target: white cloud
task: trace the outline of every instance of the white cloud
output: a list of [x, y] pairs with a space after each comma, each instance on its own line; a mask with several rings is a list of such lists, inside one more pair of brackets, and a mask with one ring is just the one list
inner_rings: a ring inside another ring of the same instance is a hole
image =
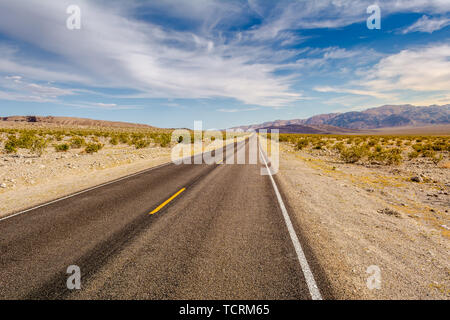
[[255, 111], [260, 109], [258, 108], [254, 108], [238, 109], [227, 109], [224, 108], [220, 109], [215, 110], [219, 112], [230, 113], [242, 112]]
[[[297, 29], [329, 28], [335, 28], [347, 26], [359, 22], [363, 22], [369, 17], [366, 13], [367, 7], [374, 4], [373, 0], [305, 0], [289, 1], [291, 0], [280, 0], [276, 2], [276, 7], [270, 14], [266, 16], [261, 26], [255, 29], [250, 32], [255, 39], [266, 40], [273, 39], [279, 36], [279, 34], [286, 30]], [[433, 14], [440, 14], [450, 12], [450, 1], [446, 0], [379, 0], [375, 2], [381, 7], [382, 18], [394, 13], [409, 12], [419, 12]], [[258, 1], [260, 7], [264, 1]], [[271, 5], [273, 2], [265, 2]]]
[[314, 88], [316, 92], [350, 94], [328, 100], [328, 103], [347, 104], [354, 105], [362, 100], [351, 96], [369, 96], [376, 99], [382, 103], [410, 103], [418, 105], [423, 105], [425, 101], [429, 104], [443, 104], [450, 103], [450, 45], [441, 44], [405, 50], [383, 58], [372, 67], [358, 72], [359, 78], [341, 86], [318, 86]]
[[433, 91], [450, 91], [450, 45], [442, 44], [406, 50], [400, 52], [384, 58], [368, 72], [366, 79], [363, 83], [364, 86], [380, 92], [394, 90]]
[[142, 106], [128, 105], [120, 105], [113, 103], [104, 103], [100, 102], [96, 103], [88, 102], [78, 102], [74, 103], [64, 103], [64, 106], [65, 105], [78, 108], [87, 109], [94, 109], [115, 110], [131, 110], [142, 109]]
[[[73, 81], [88, 85], [137, 89], [148, 97], [159, 98], [203, 98], [222, 97], [233, 98], [248, 104], [277, 107], [292, 103], [302, 96], [290, 89], [291, 78], [273, 75], [278, 65], [271, 63], [254, 62], [254, 56], [242, 52], [237, 43], [226, 44], [218, 37], [214, 42], [210, 39], [190, 32], [169, 31], [155, 25], [134, 20], [122, 12], [113, 11], [86, 1], [78, 1], [82, 14], [82, 30], [70, 31], [65, 28], [65, 7], [69, 1], [48, 2], [30, 1], [0, 2], [0, 30], [10, 36], [35, 45], [65, 60], [70, 67], [58, 73], [54, 72], [54, 66], [45, 61], [41, 61], [42, 77], [49, 76], [53, 79]], [[18, 59], [11, 60], [0, 62], [0, 72], [9, 72], [17, 67], [18, 73], [34, 77], [39, 70]], [[260, 47], [253, 50], [263, 52], [266, 47]]]
[[443, 17], [437, 18], [429, 18], [428, 16], [424, 15], [412, 25], [404, 29], [403, 29], [401, 33], [406, 34], [412, 32], [420, 32], [433, 33], [433, 32], [441, 29], [449, 25], [450, 25], [450, 19], [448, 18]]
[[[272, 48], [273, 41], [279, 41], [282, 46], [302, 42], [305, 38], [292, 29], [328, 28], [341, 27], [367, 19], [366, 9], [374, 0], [332, 0], [264, 1], [250, 0], [246, 3], [214, 0], [179, 1], [173, 0], [144, 2], [138, 1], [119, 2], [114, 0], [93, 2], [77, 0], [82, 12], [82, 30], [69, 31], [65, 27], [66, 7], [74, 1], [15, 0], [0, 2], [0, 32], [11, 38], [41, 49], [40, 55], [27, 54], [17, 48], [0, 47], [0, 73], [17, 75], [31, 80], [38, 85], [43, 81], [54, 81], [91, 87], [106, 87], [138, 90], [133, 96], [139, 98], [206, 98], [223, 97], [236, 99], [246, 104], [276, 107], [289, 105], [303, 98], [301, 94], [292, 89], [293, 77], [274, 75], [280, 69], [322, 66], [331, 60], [344, 59], [353, 59], [358, 65], [374, 55], [332, 47], [319, 58], [300, 59], [295, 64], [285, 62], [299, 54], [302, 50], [282, 50]], [[421, 12], [429, 14], [441, 14], [450, 10], [450, 0], [379, 0], [383, 16], [397, 12]], [[374, 96], [384, 94], [382, 84], [391, 84], [394, 80], [381, 74], [390, 69], [389, 60], [382, 60], [370, 80], [374, 88], [352, 88], [347, 93]], [[189, 21], [190, 30], [182, 31], [141, 21], [134, 18], [137, 10], [141, 15], [162, 13], [175, 20]], [[52, 85], [45, 88], [32, 87], [24, 88], [22, 94], [34, 94], [42, 98], [50, 99], [67, 94]], [[256, 15], [262, 18], [262, 23], [247, 31], [233, 31], [229, 36], [221, 33], [220, 26], [245, 26]], [[398, 75], [408, 87], [412, 75]], [[448, 66], [444, 61], [437, 62], [442, 66]]]
[[392, 98], [392, 95], [390, 95], [382, 93], [375, 91], [356, 89], [343, 88], [324, 86], [326, 87], [315, 87], [314, 90], [318, 92], [327, 93], [346, 93], [350, 94], [355, 95], [369, 96], [382, 99], [387, 99]]
[[6, 100], [24, 101], [43, 102], [54, 102], [60, 97], [67, 96], [75, 94], [75, 91], [71, 89], [62, 89], [54, 86], [35, 83], [33, 83], [23, 79], [23, 77], [15, 75], [7, 76], [0, 80], [0, 98]]

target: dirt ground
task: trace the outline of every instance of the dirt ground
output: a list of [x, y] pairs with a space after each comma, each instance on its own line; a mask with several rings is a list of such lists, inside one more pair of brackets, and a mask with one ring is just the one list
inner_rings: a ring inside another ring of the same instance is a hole
[[[284, 143], [279, 145], [281, 151], [280, 170], [277, 176], [293, 210], [292, 214], [305, 231], [308, 241], [325, 272], [338, 299], [450, 299], [450, 221], [448, 211], [450, 207], [450, 177], [448, 163], [439, 166], [419, 160], [396, 166], [386, 166], [347, 164], [328, 156], [322, 152], [308, 152], [296, 150], [290, 145]], [[380, 271], [381, 289], [368, 289], [367, 281], [375, 273], [367, 273], [369, 266], [377, 266]], [[410, 181], [413, 176], [418, 176], [420, 182]]]

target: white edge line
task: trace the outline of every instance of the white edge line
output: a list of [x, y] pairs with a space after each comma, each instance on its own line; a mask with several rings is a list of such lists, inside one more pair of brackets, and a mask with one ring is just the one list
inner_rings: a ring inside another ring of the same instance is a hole
[[262, 157], [264, 161], [266, 167], [279, 203], [280, 208], [282, 212], [289, 234], [295, 249], [296, 253], [308, 287], [312, 300], [323, 300], [313, 274], [308, 263], [299, 240], [293, 226], [288, 213], [281, 196], [275, 181], [269, 168], [267, 162], [260, 146], [259, 145], [259, 150]]

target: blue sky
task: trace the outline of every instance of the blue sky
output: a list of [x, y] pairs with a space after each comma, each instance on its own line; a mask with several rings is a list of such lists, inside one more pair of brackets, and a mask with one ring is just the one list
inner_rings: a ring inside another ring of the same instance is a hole
[[[243, 0], [77, 1], [0, 0], [0, 115], [41, 115], [72, 116], [143, 123], [163, 127], [193, 127], [193, 120], [202, 120], [205, 128], [223, 128], [279, 119], [303, 118], [322, 113], [361, 110], [386, 104], [442, 105], [450, 103], [450, 0], [393, 0], [389, 1], [321, 0], [274, 1], [264, 0]], [[366, 24], [368, 7], [376, 2], [381, 10], [381, 30], [369, 30]], [[68, 5], [77, 5], [81, 11], [81, 30], [69, 30], [66, 26]]]

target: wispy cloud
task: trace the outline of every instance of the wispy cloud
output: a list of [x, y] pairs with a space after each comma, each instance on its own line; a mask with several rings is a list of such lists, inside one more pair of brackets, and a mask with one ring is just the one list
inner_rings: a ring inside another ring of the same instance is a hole
[[22, 76], [13, 75], [7, 76], [0, 80], [0, 98], [6, 100], [22, 101], [43, 102], [49, 102], [56, 101], [60, 97], [74, 95], [76, 91], [69, 89], [64, 89], [53, 86], [49, 84], [40, 84], [27, 81]]
[[90, 109], [111, 110], [134, 110], [143, 109], [143, 107], [142, 106], [132, 105], [122, 105], [113, 103], [91, 102], [77, 102], [73, 103], [61, 103], [64, 105], [82, 109]]
[[366, 87], [379, 92], [395, 90], [434, 91], [448, 91], [450, 87], [450, 45], [444, 44], [437, 44], [435, 45], [418, 47], [413, 49], [408, 49], [384, 58], [370, 70], [368, 70], [366, 79], [362, 83]]
[[251, 111], [255, 111], [260, 109], [258, 108], [252, 108], [238, 109], [234, 108], [230, 109], [223, 108], [215, 110], [219, 112], [229, 113], [246, 112]]
[[[273, 107], [283, 106], [297, 100], [301, 96], [291, 89], [291, 78], [273, 75], [278, 65], [267, 62], [255, 62], [254, 56], [243, 53], [238, 42], [227, 43], [219, 38], [194, 34], [188, 31], [166, 30], [154, 24], [133, 19], [127, 13], [98, 6], [86, 1], [79, 1], [83, 16], [82, 30], [69, 32], [64, 26], [66, 1], [44, 2], [32, 0], [0, 3], [0, 31], [16, 38], [33, 44], [68, 61], [71, 68], [58, 75], [73, 74], [88, 81], [78, 81], [85, 86], [95, 83], [99, 86], [131, 88], [138, 90], [153, 98], [181, 97], [186, 98], [205, 98], [220, 97], [233, 98], [247, 104], [254, 104]], [[23, 63], [18, 58], [16, 62], [9, 60], [0, 65], [0, 72], [7, 72]], [[36, 67], [18, 69], [22, 75], [35, 76]], [[52, 65], [42, 60], [40, 64], [44, 70], [52, 70]], [[254, 50], [264, 51], [267, 47], [261, 47]], [[37, 6], [41, 10], [33, 10]]]
[[327, 103], [354, 105], [364, 101], [360, 98], [356, 98], [351, 96], [368, 96], [387, 103], [412, 103], [418, 105], [425, 101], [443, 104], [450, 103], [450, 46], [445, 44], [436, 44], [434, 45], [417, 47], [384, 57], [374, 65], [358, 71], [359, 77], [339, 86], [316, 86], [313, 90], [323, 93], [335, 93], [352, 95], [336, 97], [328, 100]]
[[327, 93], [346, 93], [350, 94], [355, 95], [369, 96], [377, 98], [384, 99], [392, 98], [392, 94], [387, 94], [375, 91], [356, 89], [345, 88], [337, 87], [331, 87], [327, 86], [329, 87], [315, 87], [314, 90], [318, 92]]
[[[367, 19], [366, 10], [368, 6], [374, 4], [374, 0], [361, 0], [357, 1], [351, 0], [322, 0], [318, 1], [304, 0], [293, 1], [287, 0], [278, 0], [276, 5], [265, 18], [260, 27], [256, 28], [250, 32], [255, 39], [266, 40], [277, 38], [279, 34], [294, 29], [337, 28], [347, 26], [358, 22], [362, 22]], [[433, 14], [446, 13], [450, 11], [450, 2], [445, 0], [380, 0], [375, 2], [381, 7], [383, 17], [393, 13], [410, 12], [426, 12]], [[272, 2], [256, 1], [251, 1], [258, 4], [253, 6], [260, 12], [264, 12], [263, 8], [272, 5]]]
[[444, 28], [449, 25], [450, 25], [450, 18], [443, 17], [431, 18], [425, 15], [424, 15], [412, 25], [403, 29], [400, 33], [405, 34], [413, 32], [420, 32], [433, 33], [433, 32]]

